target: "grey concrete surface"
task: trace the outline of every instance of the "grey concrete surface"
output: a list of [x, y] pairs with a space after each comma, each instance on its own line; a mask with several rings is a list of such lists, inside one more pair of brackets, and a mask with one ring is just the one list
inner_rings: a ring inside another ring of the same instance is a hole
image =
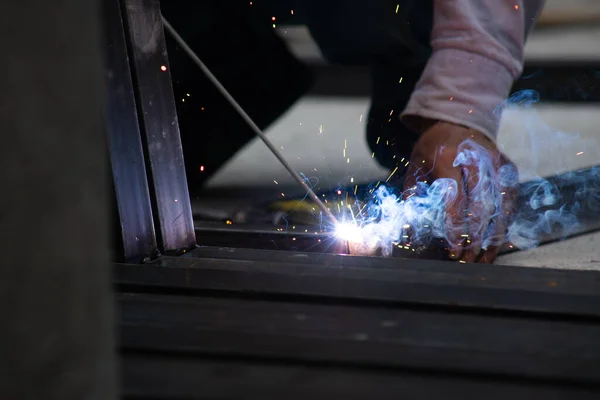
[[[300, 101], [267, 131], [268, 136], [297, 170], [319, 181], [322, 190], [352, 183], [362, 183], [386, 177], [389, 172], [378, 166], [367, 147], [364, 137], [364, 118], [368, 109], [368, 99], [357, 99], [305, 98]], [[498, 138], [498, 143], [504, 151], [519, 167], [522, 180], [529, 180], [537, 176], [548, 176], [597, 164], [600, 159], [600, 108], [594, 105], [551, 105], [525, 109], [510, 109], [504, 113]], [[294, 181], [260, 140], [254, 140], [226, 164], [209, 183], [212, 188], [236, 186], [241, 188], [256, 187], [273, 187], [277, 184], [288, 185]]]
[[4, 3], [0, 17], [0, 47], [2, 51], [0, 70], [0, 250], [2, 257], [0, 264], [0, 399], [55, 400], [116, 400], [116, 374], [112, 292], [110, 283], [109, 244], [109, 169], [102, 118], [102, 61], [100, 49], [99, 1], [60, 0], [55, 2], [24, 0]]
[[530, 250], [517, 252], [498, 257], [495, 264], [504, 265], [565, 269], [582, 270], [600, 270], [600, 232], [580, 236], [562, 241], [541, 246]]

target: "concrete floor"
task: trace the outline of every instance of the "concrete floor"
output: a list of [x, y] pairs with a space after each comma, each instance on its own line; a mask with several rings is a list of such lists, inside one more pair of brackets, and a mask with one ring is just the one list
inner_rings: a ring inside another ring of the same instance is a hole
[[[296, 170], [310, 177], [323, 190], [353, 183], [362, 183], [382, 179], [389, 173], [374, 162], [364, 140], [365, 117], [368, 109], [368, 99], [303, 98], [267, 131], [269, 137]], [[561, 105], [541, 105], [528, 109], [509, 109], [503, 116], [498, 142], [502, 149], [519, 167], [522, 181], [600, 164], [600, 108], [596, 105]], [[277, 199], [283, 187], [294, 195], [298, 193], [291, 178], [261, 141], [255, 140], [238, 153], [209, 183], [210, 188], [237, 187], [241, 191], [260, 188]], [[581, 269], [600, 269], [600, 232], [504, 256], [498, 260], [498, 264]], [[576, 60], [584, 57], [596, 59], [600, 56], [600, 28], [546, 29], [532, 36], [527, 49], [528, 59]], [[310, 43], [300, 41], [299, 47], [305, 52], [310, 50]]]

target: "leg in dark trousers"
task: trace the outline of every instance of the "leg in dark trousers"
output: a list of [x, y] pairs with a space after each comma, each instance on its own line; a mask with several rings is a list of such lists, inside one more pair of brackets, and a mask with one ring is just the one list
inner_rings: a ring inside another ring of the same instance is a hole
[[[310, 70], [293, 56], [275, 33], [272, 24], [291, 24], [306, 25], [329, 62], [344, 65], [369, 65], [372, 69], [372, 98], [366, 135], [367, 142], [379, 163], [393, 171], [401, 157], [408, 157], [416, 138], [397, 118], [405, 106], [430, 54], [429, 37], [432, 21], [432, 1], [405, 0], [401, 1], [379, 0], [368, 2], [333, 0], [324, 2], [315, 0], [273, 0], [252, 2], [242, 1], [224, 2], [217, 0], [201, 2], [185, 2], [181, 0], [162, 0], [162, 12], [262, 129], [274, 121], [310, 87], [312, 80]], [[225, 163], [255, 135], [185, 53], [171, 39], [168, 43], [190, 191], [196, 195], [208, 177]]]

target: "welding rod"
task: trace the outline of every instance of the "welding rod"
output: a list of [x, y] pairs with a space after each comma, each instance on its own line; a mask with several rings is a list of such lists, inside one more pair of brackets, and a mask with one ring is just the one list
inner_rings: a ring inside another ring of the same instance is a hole
[[275, 156], [301, 187], [306, 190], [308, 195], [317, 205], [321, 210], [334, 224], [338, 224], [337, 219], [302, 178], [290, 165], [257, 125], [232, 96], [205, 64], [201, 60], [166, 19], [161, 13], [163, 24], [179, 45], [205, 74], [240, 115]]

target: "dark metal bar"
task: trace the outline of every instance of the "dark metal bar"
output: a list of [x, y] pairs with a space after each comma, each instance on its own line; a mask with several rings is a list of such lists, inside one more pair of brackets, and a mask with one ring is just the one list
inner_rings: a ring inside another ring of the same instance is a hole
[[113, 175], [113, 185], [116, 195], [123, 249], [120, 258], [134, 262], [138, 262], [155, 256], [158, 252], [143, 151], [134, 92], [131, 76], [121, 10], [119, 0], [102, 0], [105, 41], [105, 49], [107, 92], [106, 116], [108, 141]]
[[130, 350], [171, 352], [189, 355], [255, 357], [295, 362], [344, 364], [398, 368], [421, 371], [450, 371], [474, 376], [485, 375], [507, 376], [568, 382], [600, 386], [600, 346], [596, 343], [600, 330], [600, 323], [579, 322], [478, 314], [448, 313], [444, 311], [430, 311], [365, 307], [350, 305], [318, 304], [278, 301], [250, 301], [246, 300], [142, 295], [131, 296], [126, 294], [119, 297], [122, 347]]
[[145, 140], [146, 154], [151, 182], [151, 194], [155, 209], [155, 219], [158, 229], [159, 248], [167, 254], [192, 249], [196, 244], [193, 226], [192, 215], [181, 144], [181, 140], [170, 74], [166, 45], [158, 0], [124, 0], [124, 7], [135, 86], [137, 93], [137, 103]]
[[123, 392], [125, 398], [146, 399], [150, 398], [197, 399], [201, 398], [260, 399], [365, 399], [396, 400], [400, 398], [420, 399], [463, 398], [494, 400], [527, 400], [536, 398], [553, 399], [596, 400], [600, 394], [598, 389], [547, 382], [463, 376], [446, 373], [418, 373], [398, 370], [359, 368], [334, 368], [330, 365], [310, 365], [299, 363], [293, 364], [288, 361], [278, 363], [271, 360], [240, 358], [181, 357], [152, 353], [126, 353], [121, 357]]
[[[260, 262], [306, 264], [323, 266], [369, 268], [381, 268], [422, 269], [431, 270], [432, 264], [427, 260], [423, 263], [418, 263], [406, 258], [391, 258], [360, 256], [349, 256], [343, 253], [339, 254], [295, 251], [237, 248], [231, 247], [201, 246], [188, 253], [183, 257], [192, 258], [255, 261]], [[504, 271], [508, 268], [512, 272], [514, 267], [503, 266], [497, 267], [480, 266], [475, 269], [469, 266], [463, 268], [462, 264], [453, 262], [450, 269], [447, 264], [439, 264], [436, 270], [449, 272], [464, 271], [466, 273]], [[562, 270], [554, 270], [518, 267], [519, 271], [528, 276], [532, 274], [536, 276], [547, 276], [546, 271], [551, 274], [557, 274], [562, 277], [571, 272]]]
[[[548, 232], [540, 232], [536, 238], [542, 244], [552, 243], [570, 237], [600, 230], [600, 165], [589, 168], [568, 172], [542, 180], [522, 183], [519, 186], [519, 193], [516, 206], [517, 214], [523, 221], [536, 221], [543, 212], [550, 211], [563, 211], [572, 213], [576, 220], [574, 225], [563, 226], [559, 225], [555, 226]], [[556, 201], [550, 205], [538, 208], [537, 209], [532, 201], [540, 197], [535, 195], [545, 190], [549, 190], [556, 197]]]
[[562, 314], [597, 319], [600, 315], [600, 273], [592, 271], [566, 271], [472, 264], [453, 265], [446, 262], [432, 261], [393, 260], [395, 265], [381, 263], [376, 258], [370, 267], [344, 267], [343, 258], [338, 265], [311, 265], [293, 262], [203, 259], [165, 257], [155, 263], [141, 266], [129, 265], [118, 265], [114, 272], [115, 281], [122, 290], [171, 294], [187, 292], [199, 294], [233, 296], [256, 298], [275, 298], [287, 301], [293, 298], [304, 301], [322, 301], [396, 307], [408, 304], [430, 307], [484, 309], [548, 314]]

